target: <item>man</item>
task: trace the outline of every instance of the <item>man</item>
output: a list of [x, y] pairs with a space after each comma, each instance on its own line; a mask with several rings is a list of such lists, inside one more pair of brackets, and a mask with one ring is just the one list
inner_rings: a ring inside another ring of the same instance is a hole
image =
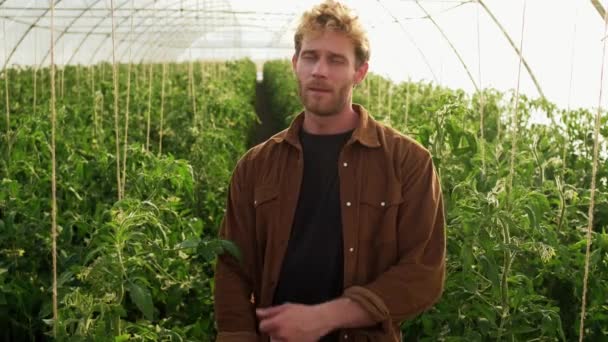
[[226, 213], [219, 237], [233, 241], [241, 251], [240, 261], [226, 253], [218, 258], [215, 282], [215, 309], [218, 331], [217, 342], [258, 341], [397, 341], [401, 339], [399, 323], [428, 309], [440, 298], [443, 290], [445, 267], [445, 231], [441, 189], [429, 152], [411, 139], [375, 121], [363, 107], [352, 103], [352, 89], [363, 80], [368, 70], [369, 44], [360, 22], [343, 4], [328, 0], [304, 13], [294, 38], [296, 50], [292, 62], [299, 86], [299, 95], [305, 110], [294, 120], [289, 128], [250, 150], [238, 163], [231, 180]]

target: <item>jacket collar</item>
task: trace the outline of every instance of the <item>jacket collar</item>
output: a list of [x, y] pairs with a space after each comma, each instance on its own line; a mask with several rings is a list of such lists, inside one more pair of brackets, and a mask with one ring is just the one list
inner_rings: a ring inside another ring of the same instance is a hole
[[[350, 141], [358, 141], [363, 145], [372, 148], [381, 146], [380, 144], [376, 127], [377, 123], [362, 105], [353, 103], [352, 107], [359, 115], [359, 122], [352, 135]], [[277, 135], [272, 139], [278, 142], [287, 142], [296, 147], [300, 147], [299, 133], [304, 121], [305, 112], [301, 111], [294, 119], [288, 129], [280, 134]]]

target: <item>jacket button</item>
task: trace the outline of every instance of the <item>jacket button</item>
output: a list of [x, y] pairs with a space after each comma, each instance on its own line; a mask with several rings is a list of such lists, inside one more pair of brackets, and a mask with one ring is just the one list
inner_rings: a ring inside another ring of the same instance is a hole
[[348, 334], [344, 334], [344, 339], [348, 339]]
[[381, 206], [385, 206], [385, 202], [381, 202], [380, 204]]
[[349, 252], [352, 252], [350, 253], [354, 252], [354, 248], [352, 246], [350, 249], [349, 247]]
[[351, 206], [351, 202], [346, 202], [346, 206], [350, 207]]
[[344, 162], [343, 165], [345, 167], [349, 166], [348, 165], [348, 163]]

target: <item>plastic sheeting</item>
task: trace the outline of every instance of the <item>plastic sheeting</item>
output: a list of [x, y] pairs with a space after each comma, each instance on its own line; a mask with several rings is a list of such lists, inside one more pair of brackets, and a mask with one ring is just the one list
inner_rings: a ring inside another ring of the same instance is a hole
[[[353, 0], [344, 2], [357, 11], [368, 29], [372, 47], [371, 71], [385, 75], [397, 81], [423, 80], [469, 91], [489, 87], [505, 90], [516, 88], [520, 59], [515, 47], [519, 49], [523, 37], [522, 53], [525, 63], [521, 69], [521, 92], [537, 98], [541, 91], [548, 99], [562, 107], [594, 107], [598, 106], [602, 51], [605, 28], [602, 18], [592, 1], [540, 0], [487, 0], [477, 1], [441, 0]], [[112, 13], [110, 0], [55, 0], [55, 63], [59, 65], [72, 64], [90, 64], [112, 60], [112, 51], [119, 62], [178, 61], [193, 59], [227, 59], [249, 57], [257, 61], [278, 58], [289, 58], [293, 52], [293, 34], [300, 14], [319, 1], [183, 0], [113, 0], [115, 39], [112, 45]], [[0, 28], [2, 32], [0, 59], [6, 67], [49, 64], [51, 14], [49, 1], [0, 0]]]

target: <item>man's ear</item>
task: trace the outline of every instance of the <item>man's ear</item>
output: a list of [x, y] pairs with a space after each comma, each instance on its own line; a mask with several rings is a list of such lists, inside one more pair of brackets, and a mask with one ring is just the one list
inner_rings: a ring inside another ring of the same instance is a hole
[[368, 71], [369, 66], [368, 62], [364, 62], [366, 63], [363, 63], [356, 69], [354, 78], [355, 84], [358, 84], [362, 82], [366, 75]]
[[292, 57], [292, 69], [294, 72], [294, 74], [296, 70], [297, 58], [297, 53], [294, 53]]

